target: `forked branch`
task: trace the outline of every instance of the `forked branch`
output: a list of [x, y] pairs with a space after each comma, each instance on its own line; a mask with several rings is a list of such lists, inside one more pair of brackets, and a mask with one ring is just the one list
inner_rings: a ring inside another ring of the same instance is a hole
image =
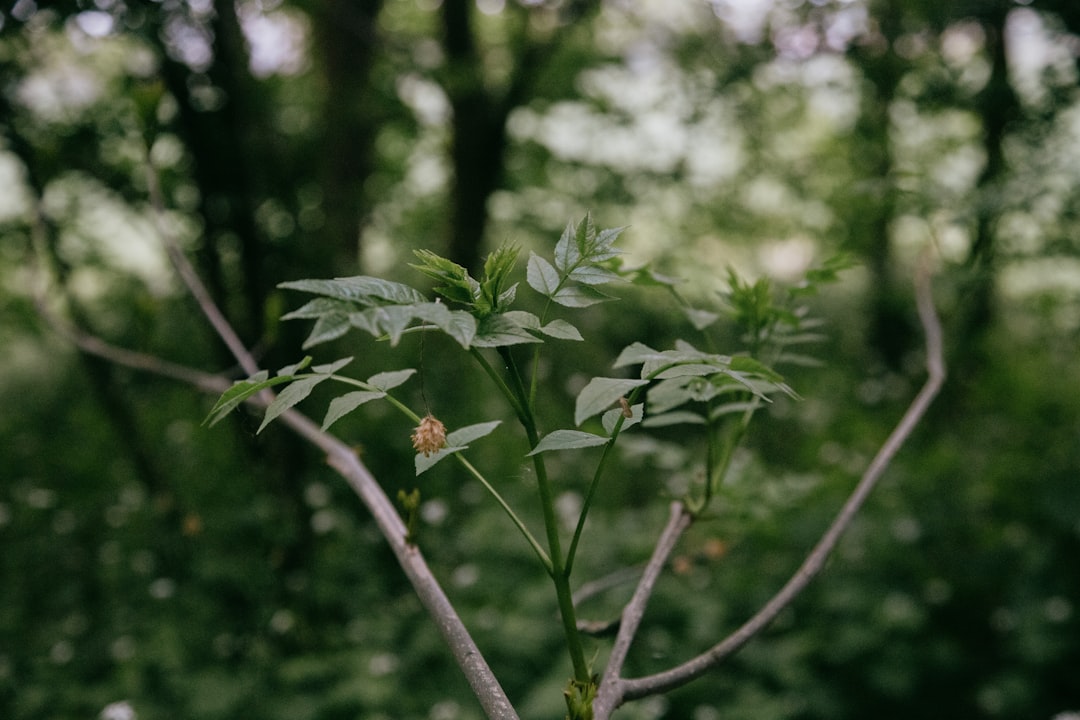
[[903, 444], [912, 433], [941, 389], [946, 376], [941, 327], [934, 305], [930, 280], [929, 258], [924, 256], [916, 272], [915, 292], [919, 318], [925, 334], [927, 379], [897, 425], [882, 445], [834, 520], [791, 578], [757, 613], [726, 638], [699, 655], [669, 670], [640, 678], [624, 679], [619, 677], [627, 650], [639, 623], [659, 570], [678, 537], [689, 523], [684, 510], [677, 503], [639, 586], [623, 613], [623, 623], [594, 705], [595, 720], [606, 720], [616, 708], [628, 701], [669, 691], [697, 678], [736, 652], [773, 621], [808, 585], [820, 571], [840, 539]]
[[[370, 512], [425, 608], [434, 621], [488, 717], [497, 720], [517, 720], [517, 715], [496, 678], [417, 547], [406, 541], [406, 529], [393, 504], [353, 450], [296, 410], [289, 409], [279, 419], [326, 454], [328, 463], [345, 479]], [[231, 385], [227, 378], [168, 362], [154, 356], [117, 347], [67, 324], [48, 309], [42, 284], [35, 302], [43, 318], [59, 333], [84, 352], [123, 366], [185, 382], [205, 392], [221, 393]], [[258, 371], [257, 363], [215, 303], [167, 226], [156, 173], [148, 166], [148, 183], [158, 229], [174, 267], [203, 313], [247, 373], [252, 374]], [[250, 401], [266, 407], [273, 399], [273, 393], [265, 391]], [[39, 215], [34, 229], [35, 235], [47, 232]]]

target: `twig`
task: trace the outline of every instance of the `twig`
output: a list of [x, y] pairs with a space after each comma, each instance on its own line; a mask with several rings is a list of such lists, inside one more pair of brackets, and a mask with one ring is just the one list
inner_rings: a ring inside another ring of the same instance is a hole
[[185, 286], [198, 304], [203, 314], [244, 370], [250, 375], [255, 374], [259, 370], [257, 362], [214, 301], [209, 292], [183, 251], [171, 228], [167, 225], [165, 208], [158, 175], [147, 156], [146, 161], [146, 179], [156, 227], [170, 260]]
[[[915, 276], [916, 302], [919, 316], [926, 338], [926, 364], [928, 378], [894, 429], [883, 444], [832, 523], [792, 577], [757, 613], [725, 639], [699, 655], [669, 670], [636, 679], [621, 679], [606, 673], [594, 704], [594, 713], [596, 720], [605, 720], [617, 707], [628, 701], [669, 691], [687, 683], [714, 667], [737, 651], [775, 619], [806, 587], [819, 572], [897, 452], [919, 423], [941, 388], [946, 377], [941, 328], [934, 306], [930, 281], [929, 258], [924, 255]], [[623, 661], [613, 650], [613, 660]]]
[[[519, 720], [515, 710], [419, 550], [405, 541], [406, 529], [393, 504], [352, 449], [293, 408], [283, 413], [279, 419], [296, 432], [326, 453], [328, 462], [348, 483], [371, 513], [424, 606], [434, 621], [488, 717], [494, 720]], [[232, 385], [228, 379], [162, 360], [153, 356], [117, 347], [65, 324], [48, 310], [42, 294], [34, 300], [42, 315], [50, 325], [84, 352], [133, 369], [160, 375], [190, 384], [205, 392], [220, 393]], [[207, 318], [248, 374], [258, 372], [257, 364], [212, 299], [163, 221], [164, 210], [156, 175], [148, 165], [148, 181], [159, 230], [175, 268]], [[250, 399], [255, 404], [265, 406], [272, 400], [273, 394], [264, 393]]]
[[619, 677], [627, 654], [643, 618], [646, 605], [653, 592], [658, 577], [679, 539], [692, 522], [693, 517], [686, 509], [682, 502], [672, 502], [669, 511], [669, 518], [659, 538], [649, 561], [631, 599], [624, 608], [621, 617], [620, 626], [601, 683], [597, 703], [602, 703], [603, 694], [608, 687], [615, 689], [619, 686]]

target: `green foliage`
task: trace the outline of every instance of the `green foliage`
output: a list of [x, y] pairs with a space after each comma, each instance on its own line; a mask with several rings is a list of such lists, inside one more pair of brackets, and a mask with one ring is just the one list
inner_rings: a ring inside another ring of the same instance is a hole
[[[524, 456], [534, 464], [548, 545], [545, 549], [494, 485], [463, 456], [470, 443], [494, 432], [500, 420], [470, 424], [442, 436], [442, 424], [430, 417], [424, 419], [388, 392], [408, 380], [414, 370], [381, 372], [361, 382], [337, 374], [352, 358], [314, 367], [305, 374], [310, 358], [280, 371], [274, 379], [262, 372], [237, 384], [220, 398], [207, 419], [212, 424], [255, 394], [285, 381], [290, 384], [269, 404], [259, 430], [306, 397], [319, 384], [332, 379], [362, 388], [332, 399], [323, 423], [324, 429], [373, 399], [385, 399], [419, 427], [414, 437], [416, 476], [451, 456], [476, 477], [519, 530], [552, 579], [575, 675], [565, 696], [572, 718], [589, 718], [596, 687], [585, 660], [568, 581], [589, 511], [620, 433], [636, 425], [660, 427], [682, 424], [701, 429], [706, 445], [706, 482], [687, 502], [697, 513], [705, 510], [726, 476], [734, 450], [755, 411], [775, 393], [798, 397], [779, 374], [754, 355], [763, 348], [782, 345], [786, 330], [803, 327], [805, 316], [791, 305], [819, 283], [834, 280], [840, 265], [832, 262], [797, 291], [775, 294], [765, 280], [749, 284], [731, 272], [728, 298], [735, 320], [750, 329], [748, 353], [708, 353], [679, 338], [671, 350], [657, 350], [637, 340], [624, 348], [613, 363], [615, 369], [640, 365], [639, 377], [594, 377], [576, 394], [573, 421], [579, 427], [599, 415], [604, 434], [574, 429], [555, 429], [540, 435], [535, 396], [537, 378], [523, 375], [512, 352], [517, 345], [532, 347], [532, 366], [537, 368], [543, 346], [550, 340], [585, 340], [578, 329], [563, 318], [546, 319], [552, 305], [578, 310], [615, 297], [596, 288], [632, 277], [673, 290], [673, 283], [642, 270], [627, 272], [615, 265], [620, 228], [597, 230], [589, 214], [578, 223], [569, 223], [555, 246], [551, 262], [533, 251], [526, 272], [527, 283], [546, 303], [542, 315], [512, 308], [518, 285], [510, 281], [519, 249], [506, 245], [489, 255], [479, 282], [461, 266], [431, 252], [417, 250], [415, 269], [435, 280], [439, 299], [431, 303], [415, 288], [370, 277], [294, 281], [280, 287], [322, 295], [285, 318], [315, 320], [315, 329], [306, 344], [333, 336], [325, 328], [357, 328], [396, 345], [405, 332], [444, 332], [472, 356], [517, 416], [529, 446]], [[562, 550], [545, 456], [550, 453], [604, 447], [593, 473], [568, 551]], [[419, 495], [400, 492], [412, 543]], [[690, 316], [699, 332], [709, 329], [718, 313], [699, 310]], [[495, 349], [506, 371], [499, 373], [483, 353]], [[434, 423], [440, 433], [433, 441], [428, 438]], [[465, 309], [452, 311], [442, 300]]]

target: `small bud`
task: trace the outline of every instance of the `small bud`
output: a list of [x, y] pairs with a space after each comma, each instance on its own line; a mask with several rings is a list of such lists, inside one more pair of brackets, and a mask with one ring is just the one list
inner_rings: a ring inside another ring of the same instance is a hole
[[411, 437], [414, 449], [419, 453], [423, 453], [425, 457], [436, 452], [444, 446], [446, 441], [446, 433], [445, 426], [433, 416], [429, 414], [421, 420], [420, 425], [416, 428]]

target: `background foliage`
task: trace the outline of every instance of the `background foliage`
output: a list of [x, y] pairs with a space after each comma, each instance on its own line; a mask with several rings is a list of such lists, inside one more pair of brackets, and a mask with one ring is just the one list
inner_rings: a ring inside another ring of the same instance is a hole
[[[125, 700], [144, 718], [475, 718], [480, 711], [357, 501], [300, 441], [252, 416], [232, 416], [226, 432], [198, 427], [214, 401], [180, 385], [78, 355], [42, 321], [32, 302], [48, 269], [48, 305], [106, 340], [208, 370], [232, 366], [170, 273], [152, 225], [142, 158], [147, 151], [161, 174], [170, 221], [240, 333], [270, 369], [297, 361], [307, 327], [277, 320], [301, 302], [275, 286], [299, 278], [371, 274], [419, 284], [411, 250], [426, 247], [471, 268], [506, 239], [547, 257], [566, 221], [590, 210], [602, 226], [624, 225], [630, 260], [688, 280], [680, 291], [704, 303], [725, 287], [727, 265], [782, 281], [841, 249], [861, 258], [838, 288], [812, 300], [826, 319], [823, 368], [785, 368], [803, 402], [782, 401], [753, 429], [717, 518], [694, 527], [655, 598], [628, 670], [645, 672], [691, 654], [750, 614], [797, 565], [921, 379], [908, 280], [913, 255], [929, 241], [941, 257], [937, 288], [951, 346], [949, 387], [821, 578], [767, 634], [697, 685], [622, 711], [626, 718], [1048, 717], [1079, 710], [1080, 396], [1076, 355], [1080, 321], [1078, 91], [1080, 15], [1072, 2], [700, 2], [298, 1], [17, 2], [0, 15], [0, 433], [0, 716], [16, 719], [90, 716]], [[458, 470], [444, 463], [425, 475], [420, 541], [525, 717], [560, 717], [567, 669], [548, 584], [497, 508]], [[695, 477], [675, 432], [635, 436], [646, 456], [627, 450], [593, 517], [574, 578], [614, 583], [581, 602], [583, 616], [607, 619], [631, 590], [617, 572], [641, 564], [663, 519], [664, 497]], [[627, 288], [619, 305], [580, 315], [591, 344], [569, 344], [545, 370], [544, 399], [569, 427], [574, 394], [634, 338], [659, 346], [691, 328], [674, 303]], [[404, 338], [395, 350], [349, 336], [327, 347], [319, 361], [359, 354], [364, 372], [422, 364], [427, 399], [451, 429], [506, 414], [447, 338]], [[374, 403], [336, 424], [391, 493], [414, 484], [408, 423]], [[501, 429], [474, 456], [510, 499], [532, 496], [521, 439]], [[570, 467], [552, 468], [568, 510], [582, 499]]]

